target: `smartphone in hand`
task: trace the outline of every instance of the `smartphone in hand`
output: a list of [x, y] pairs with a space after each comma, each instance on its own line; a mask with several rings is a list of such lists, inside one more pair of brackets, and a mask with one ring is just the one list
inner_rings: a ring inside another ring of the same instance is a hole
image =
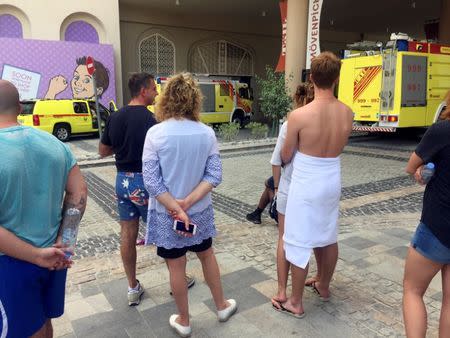
[[189, 230], [186, 230], [185, 223], [179, 220], [174, 220], [173, 229], [173, 230], [178, 231], [185, 232], [190, 234], [195, 235], [197, 230], [197, 225], [190, 223], [189, 224]]

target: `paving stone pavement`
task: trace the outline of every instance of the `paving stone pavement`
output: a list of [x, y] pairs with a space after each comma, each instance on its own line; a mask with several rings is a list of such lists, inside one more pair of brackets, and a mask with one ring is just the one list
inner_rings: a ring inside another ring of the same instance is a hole
[[[408, 140], [390, 144], [383, 139], [368, 137], [351, 141], [342, 157], [343, 192], [342, 196], [339, 241], [339, 259], [331, 289], [332, 297], [330, 302], [323, 304], [311, 290], [305, 290], [304, 306], [307, 316], [301, 320], [285, 316], [272, 309], [269, 300], [277, 289], [276, 278], [275, 251], [278, 229], [265, 214], [261, 226], [245, 222], [245, 214], [254, 208], [262, 191], [264, 179], [270, 175], [270, 152], [265, 149], [227, 153], [223, 155], [224, 181], [213, 194], [217, 228], [220, 232], [214, 244], [222, 274], [222, 279], [226, 296], [234, 298], [239, 302], [239, 312], [227, 323], [218, 323], [209, 291], [203, 279], [200, 263], [193, 254], [189, 254], [188, 271], [193, 274], [198, 283], [188, 292], [194, 337], [404, 337], [401, 311], [402, 283], [404, 260], [411, 237], [420, 217], [422, 188], [414, 184], [404, 173], [405, 161], [416, 144]], [[169, 294], [168, 273], [163, 261], [157, 257], [153, 247], [138, 247], [138, 277], [147, 289], [140, 306], [129, 308], [126, 302], [126, 283], [118, 249], [119, 232], [114, 197], [115, 168], [111, 166], [82, 169], [90, 188], [88, 208], [81, 226], [76, 261], [68, 276], [65, 315], [54, 321], [56, 337], [176, 337], [168, 325], [168, 316], [176, 311], [175, 304]], [[429, 337], [436, 337], [442, 296], [440, 276], [436, 276], [425, 297], [429, 315]], [[313, 259], [310, 268], [311, 274], [316, 270]]]

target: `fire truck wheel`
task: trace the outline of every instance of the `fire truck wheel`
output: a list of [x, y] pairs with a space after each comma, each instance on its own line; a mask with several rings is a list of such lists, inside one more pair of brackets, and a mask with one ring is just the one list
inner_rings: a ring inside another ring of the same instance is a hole
[[235, 113], [233, 116], [232, 122], [235, 123], [239, 124], [239, 125], [241, 129], [244, 125], [244, 120], [242, 115], [238, 113]]

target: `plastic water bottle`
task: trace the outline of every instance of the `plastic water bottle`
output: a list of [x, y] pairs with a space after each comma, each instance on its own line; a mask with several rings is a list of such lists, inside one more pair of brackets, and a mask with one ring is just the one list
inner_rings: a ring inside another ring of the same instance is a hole
[[66, 250], [66, 258], [70, 258], [74, 251], [77, 239], [78, 231], [81, 218], [81, 214], [79, 210], [75, 208], [69, 208], [63, 216], [62, 225], [62, 241], [64, 246]]
[[428, 183], [434, 174], [435, 171], [435, 167], [434, 163], [430, 163], [432, 162], [428, 163], [424, 166], [423, 167], [421, 171], [421, 175], [422, 179], [426, 185]]

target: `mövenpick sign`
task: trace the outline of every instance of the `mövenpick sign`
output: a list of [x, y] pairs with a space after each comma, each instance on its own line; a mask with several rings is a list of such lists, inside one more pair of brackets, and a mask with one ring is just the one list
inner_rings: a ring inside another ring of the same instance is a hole
[[323, 0], [309, 0], [308, 25], [307, 41], [306, 64], [306, 69], [310, 69], [311, 63], [312, 58], [320, 54], [320, 19]]

